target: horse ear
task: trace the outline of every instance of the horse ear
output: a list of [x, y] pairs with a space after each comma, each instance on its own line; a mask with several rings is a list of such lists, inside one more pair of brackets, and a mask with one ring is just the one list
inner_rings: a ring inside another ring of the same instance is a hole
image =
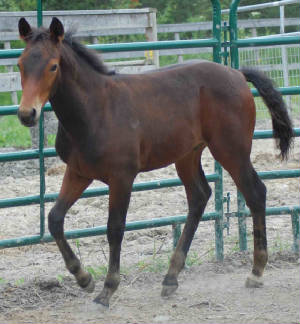
[[52, 40], [57, 43], [62, 41], [64, 37], [64, 29], [63, 25], [59, 19], [55, 17], [53, 17], [49, 29], [51, 37]]
[[31, 26], [29, 24], [25, 18], [21, 18], [19, 21], [18, 25], [20, 38], [24, 40], [24, 41], [28, 40], [29, 37], [32, 32]]

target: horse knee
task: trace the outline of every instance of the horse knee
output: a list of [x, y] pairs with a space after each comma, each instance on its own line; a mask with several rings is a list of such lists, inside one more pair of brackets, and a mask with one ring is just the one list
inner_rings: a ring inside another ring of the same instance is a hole
[[55, 205], [51, 210], [48, 215], [48, 227], [49, 231], [51, 234], [55, 239], [60, 238], [63, 236], [64, 228], [63, 230], [64, 218], [65, 214]]

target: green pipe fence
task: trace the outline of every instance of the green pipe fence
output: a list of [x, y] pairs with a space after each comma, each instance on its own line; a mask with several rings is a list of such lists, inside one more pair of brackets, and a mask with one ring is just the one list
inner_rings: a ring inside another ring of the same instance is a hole
[[[177, 48], [208, 47], [213, 48], [213, 61], [220, 63], [223, 55], [222, 46], [226, 52], [230, 48], [231, 65], [238, 69], [238, 47], [255, 46], [281, 44], [294, 44], [300, 42], [300, 37], [287, 37], [283, 39], [276, 37], [259, 39], [239, 40], [237, 36], [237, 24], [236, 11], [239, 1], [234, 0], [231, 5], [229, 20], [229, 26], [226, 26], [224, 37], [225, 42], [221, 43], [221, 10], [219, 0], [211, 0], [213, 8], [213, 39], [203, 39], [172, 41], [138, 42], [134, 43], [89, 45], [90, 48], [104, 52], [135, 51], [153, 50]], [[45, 203], [56, 201], [58, 193], [45, 193], [45, 175], [44, 158], [57, 156], [54, 148], [44, 148], [44, 120], [42, 112], [40, 120], [40, 143], [38, 149], [0, 154], [0, 162], [16, 161], [32, 159], [39, 159], [40, 179], [40, 195], [4, 199], [0, 199], [0, 208], [23, 206], [34, 204], [40, 204], [40, 234], [27, 237], [12, 238], [0, 241], [0, 248], [21, 246], [53, 241], [51, 235], [45, 233]], [[223, 219], [223, 181], [222, 168], [216, 161], [214, 174], [207, 175], [207, 181], [215, 183], [215, 212], [205, 213], [202, 221], [215, 220], [215, 234], [216, 256], [217, 260], [223, 260], [223, 229], [227, 226]], [[181, 232], [180, 225], [186, 221], [186, 216], [179, 215], [127, 223], [126, 231], [171, 225], [173, 229], [173, 244], [176, 245]], [[293, 207], [283, 207], [267, 208], [267, 215], [291, 214], [294, 239], [293, 246], [295, 251], [299, 249], [299, 218], [300, 206]], [[241, 251], [247, 249], [246, 230], [246, 218], [250, 213], [245, 207], [243, 196], [238, 192], [238, 212], [227, 213], [228, 217], [238, 217], [239, 222], [240, 244]], [[133, 191], [140, 191], [157, 189], [183, 185], [178, 178], [134, 184]], [[65, 232], [67, 239], [106, 234], [106, 226], [72, 230]], [[257, 173], [263, 179], [276, 179], [300, 176], [300, 170], [281, 170], [279, 171], [265, 171]], [[108, 194], [108, 187], [101, 187], [86, 190], [80, 198], [94, 197]], [[0, 58], [17, 58], [22, 54], [22, 49], [0, 50]], [[0, 111], [0, 116], [7, 115], [13, 115], [17, 113], [18, 106], [1, 106]], [[283, 95], [300, 94], [300, 86], [278, 88]], [[254, 135], [254, 139], [272, 138], [272, 131], [257, 131]], [[38, 15], [37, 13], [38, 26], [42, 26], [42, 0], [37, 0]], [[50, 105], [46, 104], [43, 110], [47, 112], [52, 110]], [[300, 136], [300, 128], [294, 129], [295, 136]], [[257, 90], [253, 88], [252, 92], [254, 96], [259, 96]], [[227, 43], [226, 32], [229, 31], [230, 41]]]
[[[231, 65], [234, 68], [239, 69], [239, 60], [238, 49], [244, 47], [271, 46], [275, 45], [300, 44], [300, 36], [277, 36], [259, 37], [244, 39], [238, 39], [237, 16], [237, 10], [240, 0], [232, 0], [230, 7], [229, 20], [230, 51]], [[289, 207], [284, 206], [280, 207], [266, 208], [266, 215], [279, 215], [290, 214], [292, 219], [293, 245], [294, 252], [299, 253], [299, 228], [300, 206]], [[250, 215], [249, 210], [245, 208], [245, 203], [244, 198], [240, 192], [237, 193], [237, 213], [232, 213], [232, 216], [238, 217], [239, 229], [239, 238], [240, 250], [247, 250], [247, 240], [246, 217]], [[261, 179], [276, 179], [300, 177], [300, 169], [295, 170], [286, 170], [263, 172], [257, 172]], [[300, 86], [292, 87], [281, 88], [280, 90], [283, 95], [300, 94]], [[254, 139], [261, 139], [272, 138], [272, 132], [255, 132]], [[294, 135], [299, 137], [299, 129], [294, 129]], [[259, 95], [256, 89], [252, 91], [254, 97]]]

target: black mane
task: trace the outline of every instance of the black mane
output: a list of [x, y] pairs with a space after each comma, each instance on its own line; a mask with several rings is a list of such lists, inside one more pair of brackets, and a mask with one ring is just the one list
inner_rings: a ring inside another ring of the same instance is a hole
[[107, 68], [97, 55], [96, 53], [74, 39], [72, 31], [68, 31], [65, 35], [65, 37], [63, 41], [63, 43], [72, 48], [75, 53], [92, 67], [93, 69], [102, 74], [111, 75], [112, 73], [113, 72], [109, 72]]
[[[63, 41], [64, 49], [62, 52], [62, 56], [66, 55], [66, 61], [73, 61], [70, 57], [70, 53], [67, 53], [69, 48], [73, 50], [77, 55], [96, 71], [102, 74], [109, 75], [115, 74], [113, 72], [108, 70], [107, 68], [95, 52], [89, 49], [85, 46], [74, 39], [74, 31], [66, 31]], [[32, 32], [28, 38], [31, 42], [34, 42], [50, 40], [50, 34], [48, 29], [42, 28], [37, 29], [33, 29]]]

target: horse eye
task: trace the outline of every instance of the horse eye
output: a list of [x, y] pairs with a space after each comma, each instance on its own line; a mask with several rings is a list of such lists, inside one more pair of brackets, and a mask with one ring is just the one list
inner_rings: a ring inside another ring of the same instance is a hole
[[56, 71], [58, 66], [56, 65], [58, 64], [55, 64], [51, 66], [50, 70], [51, 72], [55, 72]]

